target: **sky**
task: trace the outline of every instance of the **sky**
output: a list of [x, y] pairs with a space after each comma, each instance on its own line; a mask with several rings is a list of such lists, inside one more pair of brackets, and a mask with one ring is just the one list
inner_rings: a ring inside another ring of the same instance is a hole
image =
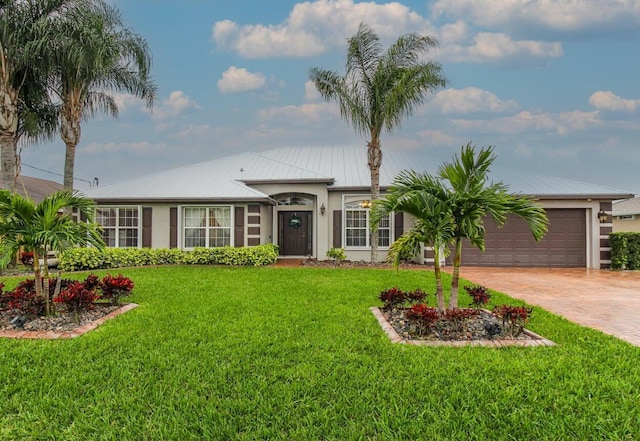
[[[152, 109], [128, 94], [114, 94], [120, 112], [117, 120], [103, 114], [84, 123], [76, 155], [76, 188], [118, 181], [176, 167], [250, 151], [258, 152], [281, 147], [365, 145], [367, 140], [341, 119], [337, 104], [323, 101], [309, 80], [309, 69], [318, 67], [344, 74], [346, 42], [361, 22], [371, 26], [386, 47], [404, 33], [415, 32], [435, 37], [440, 45], [424, 57], [440, 63], [450, 85], [434, 93], [391, 133], [382, 133], [382, 149], [425, 158], [437, 165], [452, 158], [465, 143], [494, 147], [498, 166], [598, 184], [640, 195], [640, 0], [403, 0], [398, 2], [342, 0], [274, 0], [109, 0], [121, 12], [126, 25], [147, 40], [153, 56], [152, 74], [159, 93]], [[22, 146], [22, 174], [62, 182], [65, 148], [61, 139], [49, 143]]]

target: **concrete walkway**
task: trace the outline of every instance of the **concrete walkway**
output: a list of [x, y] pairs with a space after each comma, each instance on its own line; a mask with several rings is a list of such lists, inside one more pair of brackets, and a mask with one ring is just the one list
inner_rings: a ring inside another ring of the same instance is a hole
[[640, 271], [628, 272], [582, 269], [494, 268], [462, 267], [461, 269], [461, 277], [476, 283], [525, 301], [530, 304], [539, 306], [579, 324], [600, 330], [640, 347]]

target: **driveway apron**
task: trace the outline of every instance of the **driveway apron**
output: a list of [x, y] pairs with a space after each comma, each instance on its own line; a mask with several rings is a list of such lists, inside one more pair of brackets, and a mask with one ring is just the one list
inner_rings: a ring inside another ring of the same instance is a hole
[[461, 269], [461, 277], [473, 282], [541, 307], [576, 323], [596, 329], [619, 338], [640, 347], [640, 271], [624, 272], [589, 269], [568, 269], [463, 267]]

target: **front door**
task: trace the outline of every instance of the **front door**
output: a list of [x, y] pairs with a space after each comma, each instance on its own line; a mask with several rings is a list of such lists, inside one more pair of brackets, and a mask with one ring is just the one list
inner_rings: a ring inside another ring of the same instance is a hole
[[312, 254], [312, 212], [308, 211], [287, 211], [278, 213], [279, 223], [279, 239], [280, 255], [287, 256], [307, 256]]

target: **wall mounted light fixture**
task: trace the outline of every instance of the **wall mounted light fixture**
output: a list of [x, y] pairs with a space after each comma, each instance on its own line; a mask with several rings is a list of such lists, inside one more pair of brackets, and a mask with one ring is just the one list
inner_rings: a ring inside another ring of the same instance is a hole
[[326, 210], [326, 208], [323, 202], [322, 205], [320, 207], [320, 211], [321, 215], [324, 215]]
[[607, 214], [604, 210], [600, 210], [597, 215], [600, 223], [606, 223], [608, 219], [608, 215]]

